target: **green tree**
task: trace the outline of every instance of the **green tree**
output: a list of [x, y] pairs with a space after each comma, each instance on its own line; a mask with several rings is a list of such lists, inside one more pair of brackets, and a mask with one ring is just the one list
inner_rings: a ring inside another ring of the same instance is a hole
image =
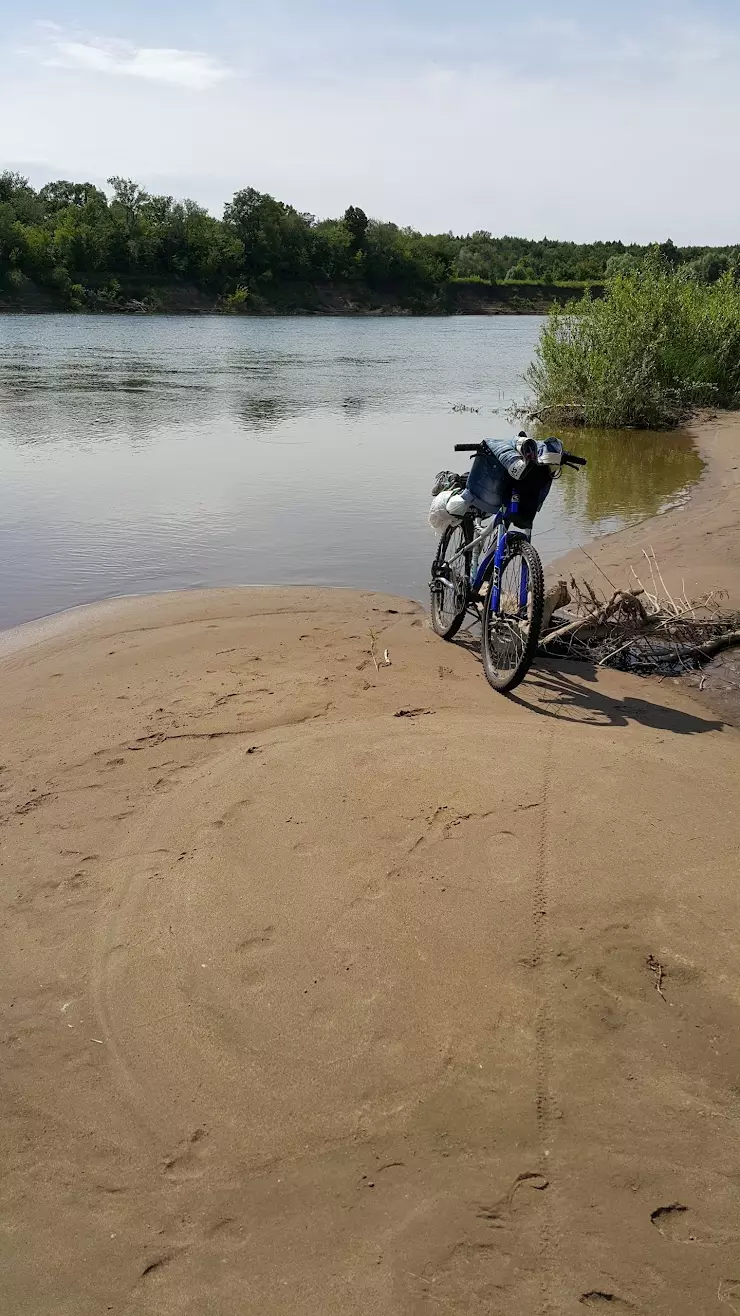
[[350, 236], [352, 254], [365, 248], [369, 221], [364, 211], [360, 207], [349, 206], [343, 216], [343, 222]]
[[506, 274], [506, 282], [516, 281], [533, 282], [537, 281], [537, 273], [534, 268], [533, 264], [521, 258], [517, 264], [509, 269]]
[[82, 183], [73, 183], [62, 179], [48, 183], [39, 190], [38, 197], [43, 206], [46, 213], [51, 213], [71, 206], [80, 207], [87, 207], [94, 203], [103, 208], [108, 204], [104, 193], [94, 185], [88, 182]]
[[244, 266], [249, 275], [258, 281], [282, 277], [300, 279], [310, 276], [312, 264], [311, 259], [313, 244], [313, 217], [299, 213], [292, 207], [250, 187], [237, 192], [225, 208], [224, 224], [242, 242], [244, 253]]

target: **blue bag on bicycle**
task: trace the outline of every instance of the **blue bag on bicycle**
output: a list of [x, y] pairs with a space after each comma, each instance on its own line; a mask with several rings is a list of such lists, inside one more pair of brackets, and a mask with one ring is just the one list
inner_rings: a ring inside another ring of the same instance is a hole
[[531, 529], [535, 517], [547, 497], [552, 481], [550, 468], [543, 466], [530, 466], [520, 479], [525, 468], [514, 440], [497, 441], [488, 439], [482, 444], [485, 450], [475, 456], [467, 480], [466, 493], [470, 501], [486, 515], [493, 515], [509, 502], [514, 489], [519, 497], [519, 512], [512, 522], [522, 528]]
[[483, 442], [487, 451], [478, 453], [474, 458], [468, 476], [466, 490], [471, 500], [478, 509], [488, 515], [494, 515], [501, 506], [508, 502], [513, 484], [506, 468], [489, 447], [489, 440]]

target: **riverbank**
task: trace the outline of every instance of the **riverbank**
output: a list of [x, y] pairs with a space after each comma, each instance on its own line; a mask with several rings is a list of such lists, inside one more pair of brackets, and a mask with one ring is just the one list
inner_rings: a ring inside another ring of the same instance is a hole
[[[8, 634], [0, 662], [2, 902], [0, 977], [4, 1021], [3, 1262], [8, 1308], [22, 1316], [98, 1316], [99, 1311], [330, 1316], [405, 1316], [437, 1309], [569, 1313], [605, 1305], [663, 1316], [696, 1316], [736, 1297], [740, 1193], [727, 1151], [737, 1139], [739, 1055], [737, 825], [730, 806], [740, 788], [740, 735], [674, 686], [554, 663], [540, 669], [508, 700], [489, 692], [476, 653], [433, 637], [417, 604], [367, 593], [287, 589], [207, 591], [125, 600], [69, 615], [60, 625]], [[730, 583], [738, 423], [722, 419], [698, 434], [708, 469], [689, 506], [588, 549], [603, 569], [625, 563], [649, 533], [665, 574], [692, 565], [685, 583]]]
[[552, 564], [548, 572], [564, 574], [575, 572], [591, 581], [610, 579], [620, 585], [626, 583], [631, 568], [644, 575], [644, 550], [654, 549], [669, 588], [680, 593], [684, 582], [689, 595], [699, 595], [713, 589], [725, 591], [729, 606], [740, 608], [740, 540], [736, 531], [740, 520], [740, 415], [724, 413], [700, 417], [688, 429], [705, 464], [701, 478], [687, 500], [659, 515], [586, 544], [586, 554], [578, 548]]
[[[633, 572], [652, 588], [646, 554], [653, 550], [670, 593], [696, 599], [714, 590], [728, 609], [740, 610], [740, 416], [725, 413], [700, 417], [689, 430], [705, 463], [703, 475], [687, 501], [660, 515], [601, 538], [565, 555], [547, 568], [548, 579], [587, 580], [602, 593], [613, 587], [631, 587], [634, 583]], [[735, 723], [740, 722], [740, 698], [738, 692], [737, 653], [731, 652], [704, 669], [704, 682], [699, 673], [686, 678], [704, 703]]]
[[[583, 293], [586, 283], [542, 284], [523, 282], [492, 283], [457, 281], [435, 285], [371, 287], [365, 283], [329, 284], [284, 283], [240, 298], [224, 296], [187, 283], [154, 284], [130, 280], [111, 297], [107, 282], [101, 276], [96, 283], [79, 285], [84, 294], [72, 306], [63, 291], [24, 279], [12, 293], [0, 291], [0, 314], [76, 312], [82, 314], [131, 314], [272, 316], [277, 315], [376, 316], [407, 315], [429, 316], [546, 314], [554, 303], [562, 304]], [[603, 295], [603, 285], [590, 284], [593, 297]]]

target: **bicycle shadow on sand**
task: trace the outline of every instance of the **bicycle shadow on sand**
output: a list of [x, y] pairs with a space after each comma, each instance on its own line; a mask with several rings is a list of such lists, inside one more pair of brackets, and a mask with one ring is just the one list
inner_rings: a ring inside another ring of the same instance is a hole
[[[724, 729], [726, 722], [704, 717], [662, 704], [649, 697], [656, 687], [645, 684], [646, 697], [611, 695], [598, 686], [599, 669], [592, 663], [538, 659], [521, 685], [514, 691], [502, 697], [538, 715], [558, 720], [612, 728], [627, 727], [632, 723], [658, 730], [681, 735], [700, 734]], [[460, 633], [453, 643], [473, 654], [481, 664], [480, 643], [474, 632], [468, 630]]]

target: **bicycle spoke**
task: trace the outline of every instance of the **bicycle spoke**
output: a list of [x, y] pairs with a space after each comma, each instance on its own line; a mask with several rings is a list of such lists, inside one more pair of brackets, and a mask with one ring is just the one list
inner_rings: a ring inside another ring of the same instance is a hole
[[525, 566], [523, 559], [515, 554], [504, 565], [501, 581], [499, 612], [488, 614], [488, 638], [489, 650], [494, 668], [503, 677], [518, 666], [526, 649], [531, 623], [531, 590], [527, 590], [527, 601], [525, 605], [520, 604], [522, 577]]
[[445, 548], [444, 560], [436, 564], [432, 588], [434, 600], [440, 625], [444, 629], [450, 628], [466, 607], [468, 592], [468, 555], [463, 552], [467, 542], [462, 527], [455, 527], [451, 533]]

